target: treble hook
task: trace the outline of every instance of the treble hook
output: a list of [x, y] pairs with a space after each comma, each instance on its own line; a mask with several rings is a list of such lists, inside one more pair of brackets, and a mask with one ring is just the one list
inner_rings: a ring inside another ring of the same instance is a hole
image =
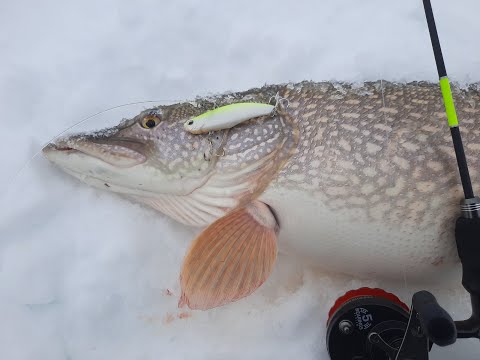
[[289, 104], [289, 100], [286, 98], [280, 97], [279, 92], [277, 92], [275, 96], [270, 97], [269, 102], [270, 103], [273, 101], [271, 100], [275, 100], [275, 104], [271, 114], [272, 117], [274, 117], [277, 113], [280, 107], [284, 107], [286, 111], [287, 108], [288, 110]]

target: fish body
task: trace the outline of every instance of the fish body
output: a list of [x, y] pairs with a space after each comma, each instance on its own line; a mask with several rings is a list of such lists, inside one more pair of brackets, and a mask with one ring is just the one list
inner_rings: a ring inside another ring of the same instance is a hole
[[[360, 85], [309, 82], [268, 86], [239, 93], [220, 95], [214, 99], [197, 99], [196, 103], [181, 103], [147, 110], [114, 128], [92, 134], [76, 135], [47, 146], [43, 152], [52, 162], [89, 185], [115, 192], [148, 205], [185, 224], [207, 228], [195, 241], [193, 247], [199, 251], [182, 270], [182, 288], [189, 289], [198, 284], [198, 288], [182, 295], [183, 302], [194, 308], [207, 308], [227, 303], [248, 295], [267, 278], [272, 265], [275, 235], [279, 250], [299, 257], [326, 270], [379, 279], [430, 280], [459, 267], [453, 229], [462, 193], [440, 91], [437, 85], [426, 83], [397, 84], [380, 81]], [[288, 107], [280, 107], [274, 116], [256, 117], [228, 129], [197, 135], [185, 131], [184, 122], [213, 108], [213, 103], [220, 106], [247, 101], [264, 103], [277, 94], [288, 101]], [[453, 89], [474, 185], [480, 166], [480, 127], [476, 124], [480, 96], [476, 86], [465, 89]], [[144, 128], [145, 118], [158, 117], [153, 129]], [[238, 273], [244, 269], [234, 287], [224, 279]], [[216, 254], [222, 254], [221, 265], [210, 266]], [[229, 268], [229, 259], [233, 255], [236, 259]], [[216, 227], [218, 236], [207, 230]]]

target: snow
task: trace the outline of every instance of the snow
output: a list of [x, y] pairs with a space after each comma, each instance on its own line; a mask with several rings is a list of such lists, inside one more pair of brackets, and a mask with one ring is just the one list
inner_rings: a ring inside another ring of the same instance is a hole
[[[341, 80], [357, 82], [382, 78], [390, 81], [436, 80], [436, 73], [421, 1], [350, 0], [244, 1], [113, 1], [5, 0], [0, 3], [0, 95], [2, 139], [0, 143], [2, 205], [0, 219], [0, 359], [40, 359], [327, 359], [324, 336], [327, 312], [337, 297], [353, 287], [382, 285], [408, 302], [413, 290], [408, 283], [397, 287], [373, 281], [363, 282], [343, 276], [323, 274], [301, 265], [297, 260], [281, 255], [271, 279], [257, 293], [237, 303], [207, 312], [180, 311], [176, 306], [179, 293], [178, 274], [182, 258], [194, 232], [150, 210], [84, 186], [57, 170], [39, 155], [17, 172], [51, 138], [85, 117], [113, 106], [145, 100], [176, 101], [229, 90], [243, 90], [266, 83], [308, 80]], [[474, 0], [435, 0], [433, 4], [449, 77], [462, 84], [480, 81], [480, 51], [478, 43], [480, 3]], [[468, 315], [468, 299], [461, 287], [431, 289], [457, 320]], [[477, 342], [461, 340], [453, 347], [433, 350], [432, 359], [476, 359], [480, 348]], [[108, 121], [110, 125], [148, 105], [136, 105], [110, 111], [87, 121], [85, 127], [103, 127]]]

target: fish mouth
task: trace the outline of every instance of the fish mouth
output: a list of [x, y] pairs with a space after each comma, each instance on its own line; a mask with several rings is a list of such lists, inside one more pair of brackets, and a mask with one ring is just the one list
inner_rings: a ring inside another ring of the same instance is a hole
[[147, 159], [143, 152], [144, 144], [135, 140], [124, 138], [106, 139], [86, 137], [73, 137], [50, 143], [41, 150], [46, 158], [55, 163], [62, 162], [68, 157], [72, 155], [78, 155], [95, 158], [115, 167], [120, 168], [127, 168], [144, 163]]

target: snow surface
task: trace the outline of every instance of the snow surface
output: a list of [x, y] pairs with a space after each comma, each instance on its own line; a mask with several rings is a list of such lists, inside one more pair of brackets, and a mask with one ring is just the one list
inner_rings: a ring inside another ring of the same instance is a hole
[[[179, 292], [178, 273], [185, 250], [194, 233], [153, 211], [87, 187], [55, 169], [38, 155], [17, 175], [18, 170], [51, 138], [84, 117], [113, 106], [144, 100], [174, 100], [230, 90], [243, 90], [264, 84], [310, 79], [359, 81], [383, 79], [401, 81], [437, 79], [421, 1], [355, 0], [239, 1], [188, 0], [166, 1], [116, 1], [4, 0], [0, 2], [0, 95], [2, 139], [0, 143], [2, 205], [0, 216], [0, 360], [35, 359], [327, 359], [324, 336], [327, 311], [337, 297], [349, 289], [365, 285], [382, 285], [407, 301], [414, 290], [407, 282], [402, 286], [360, 281], [348, 277], [329, 275], [305, 267], [295, 259], [281, 256], [270, 280], [252, 296], [234, 304], [206, 312], [179, 311], [176, 305]], [[480, 80], [480, 50], [478, 46], [480, 4], [475, 0], [433, 0], [435, 14], [450, 77], [463, 84]], [[468, 315], [468, 298], [460, 286], [433, 290], [441, 303], [458, 319]], [[460, 340], [454, 347], [433, 350], [432, 359], [479, 359], [479, 342]], [[122, 116], [136, 114], [138, 106], [116, 109], [89, 120], [85, 126], [96, 127], [118, 122]]]

